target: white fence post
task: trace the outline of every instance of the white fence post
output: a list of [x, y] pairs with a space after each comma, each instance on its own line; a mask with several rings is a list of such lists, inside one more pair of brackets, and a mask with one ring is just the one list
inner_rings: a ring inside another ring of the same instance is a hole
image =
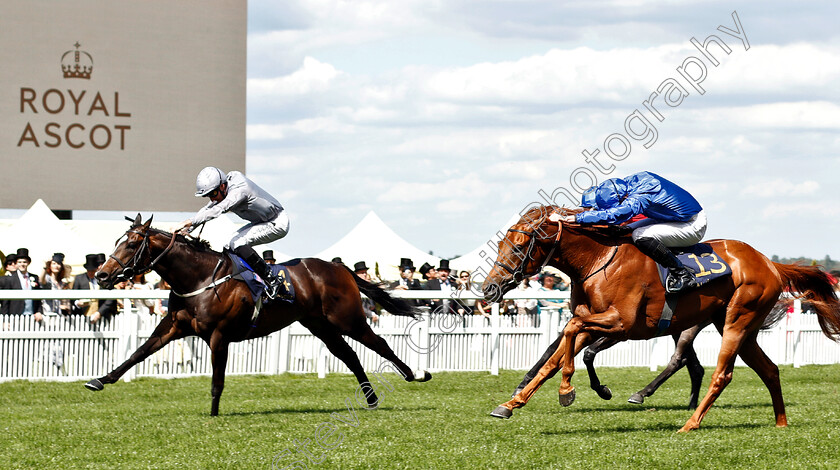
[[328, 359], [327, 355], [328, 351], [325, 345], [322, 343], [320, 345], [316, 362], [316, 367], [318, 378], [322, 379], [326, 377], [328, 362], [327, 364]]
[[[120, 340], [122, 356], [116, 359], [121, 363], [126, 361], [137, 348], [139, 328], [139, 309], [133, 308], [133, 304], [131, 299], [123, 299], [123, 312], [122, 317], [115, 318], [116, 321], [122, 321], [122, 332]], [[127, 371], [123, 377], [124, 381], [129, 382], [136, 377], [136, 367], [132, 367]]]
[[490, 342], [491, 348], [490, 373], [493, 375], [499, 375], [500, 349], [500, 325], [499, 304], [495, 302], [491, 307], [491, 325]]
[[794, 307], [792, 315], [792, 329], [793, 363], [794, 368], [798, 368], [801, 367], [802, 361], [803, 351], [801, 347], [801, 324], [802, 316], [801, 299], [794, 299]]
[[273, 369], [271, 373], [276, 373], [280, 374], [288, 371], [291, 346], [290, 333], [292, 325], [289, 326], [280, 330], [279, 334], [276, 335], [276, 343], [271, 347], [277, 351], [278, 357], [277, 367]]

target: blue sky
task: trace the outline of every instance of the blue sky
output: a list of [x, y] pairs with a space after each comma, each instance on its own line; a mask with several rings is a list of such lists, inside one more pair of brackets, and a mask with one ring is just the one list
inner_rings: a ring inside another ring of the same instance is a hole
[[[249, 1], [247, 173], [284, 203], [293, 219], [290, 235], [272, 247], [291, 255], [311, 255], [333, 244], [371, 210], [416, 247], [446, 257], [463, 254], [489, 239], [496, 229], [538, 196], [569, 184], [570, 174], [586, 163], [580, 152], [600, 149], [604, 166], [616, 166], [609, 175], [594, 172], [601, 179], [647, 170], [661, 174], [691, 191], [706, 209], [709, 220], [708, 238], [733, 238], [747, 241], [768, 255], [840, 258], [836, 235], [840, 230], [840, 199], [837, 188], [840, 165], [838, 86], [840, 75], [840, 38], [834, 23], [840, 10], [834, 2], [741, 2], [611, 1], [569, 2], [537, 1], [303, 1]], [[682, 81], [688, 93], [677, 107], [660, 106], [664, 120], [659, 123], [641, 104], [668, 78], [681, 79], [676, 69], [691, 55], [707, 61], [702, 95]], [[614, 132], [626, 135], [624, 120], [638, 108], [658, 131], [656, 141], [648, 148], [633, 139], [630, 155], [617, 162], [604, 156], [604, 140]], [[729, 55], [710, 45], [720, 64], [715, 68], [689, 43], [692, 36], [702, 42], [714, 33], [732, 49]], [[721, 25], [734, 30], [733, 10], [737, 13], [750, 47], [717, 29]]]

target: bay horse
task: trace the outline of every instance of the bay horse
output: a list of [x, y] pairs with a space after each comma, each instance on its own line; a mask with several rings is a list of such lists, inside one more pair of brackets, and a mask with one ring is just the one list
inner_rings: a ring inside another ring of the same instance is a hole
[[[487, 301], [496, 301], [525, 277], [536, 273], [547, 264], [559, 269], [573, 280], [571, 299], [573, 318], [567, 323], [557, 348], [526, 387], [513, 398], [497, 407], [491, 415], [509, 419], [513, 410], [524, 406], [542, 384], [562, 369], [559, 397], [561, 405], [571, 405], [576, 395], [570, 380], [575, 370], [574, 358], [583, 348], [602, 337], [624, 340], [650, 339], [658, 334], [658, 323], [665, 301], [665, 294], [654, 261], [640, 252], [628, 236], [616, 237], [612, 231], [601, 228], [557, 221], [551, 214], [567, 215], [576, 211], [555, 206], [537, 206], [528, 211], [507, 233], [500, 242], [497, 260], [481, 286]], [[758, 331], [772, 310], [783, 290], [787, 288], [813, 303], [822, 332], [836, 342], [840, 336], [840, 303], [827, 275], [818, 268], [779, 264], [771, 261], [746, 243], [723, 239], [706, 241], [732, 269], [732, 274], [712, 281], [679, 297], [670, 326], [672, 331], [681, 331], [710, 321], [722, 335], [721, 348], [707, 393], [679, 433], [697, 429], [711, 406], [732, 379], [735, 359], [738, 354], [760, 377], [770, 393], [777, 427], [787, 426], [778, 368], [766, 355], [757, 343]]]
[[250, 291], [244, 282], [232, 280], [221, 281], [232, 274], [233, 264], [229, 257], [211, 250], [206, 242], [188, 239], [181, 234], [171, 234], [151, 227], [152, 217], [143, 224], [139, 213], [111, 256], [95, 275], [102, 287], [112, 286], [117, 280], [153, 270], [170, 284], [169, 310], [146, 341], [123, 363], [106, 375], [84, 384], [89, 390], [100, 391], [107, 384], [114, 383], [129, 369], [174, 340], [194, 335], [204, 340], [211, 350], [212, 375], [211, 398], [211, 416], [218, 415], [220, 398], [223, 390], [229, 344], [268, 335], [298, 321], [324, 343], [330, 352], [344, 362], [357, 378], [371, 408], [375, 407], [378, 401], [358, 357], [341, 335], [349, 336], [394, 364], [406, 381], [424, 382], [432, 378], [427, 371], [414, 372], [396, 356], [384, 339], [375, 334], [368, 324], [363, 312], [360, 291], [395, 315], [414, 316], [417, 310], [404, 300], [395, 298], [373, 284], [359, 278], [345, 266], [313, 258], [305, 258], [287, 264], [296, 296], [293, 303], [277, 300], [264, 303], [256, 319], [251, 318], [256, 306]]

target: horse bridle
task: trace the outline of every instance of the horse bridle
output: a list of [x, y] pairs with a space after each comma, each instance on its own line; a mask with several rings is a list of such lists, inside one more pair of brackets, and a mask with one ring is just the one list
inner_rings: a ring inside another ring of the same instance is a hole
[[[525, 272], [526, 259], [530, 259], [534, 247], [538, 238], [536, 234], [537, 230], [535, 227], [531, 232], [510, 227], [507, 232], [521, 233], [527, 235], [530, 239], [528, 247], [522, 260], [518, 267], [513, 268], [508, 265], [497, 260], [494, 264], [502, 268], [509, 273], [512, 274], [515, 281], [519, 282], [527, 276]], [[551, 249], [545, 260], [536, 272], [539, 272], [550, 260], [560, 239], [562, 231], [558, 222], [558, 231]]]
[[173, 233], [169, 244], [147, 267], [141, 268], [138, 267], [143, 256], [143, 250], [150, 246], [150, 238], [148, 229], [144, 232], [135, 229], [131, 229], [125, 233], [142, 235], [143, 239], [139, 247], [135, 252], [130, 262], [130, 266], [124, 263], [112, 254], [109, 256], [116, 261], [123, 270], [117, 278], [131, 279], [138, 274], [144, 274], [150, 272], [159, 261], [172, 249], [177, 235]]
[[[501, 267], [506, 271], [513, 275], [514, 281], [519, 282], [527, 276], [525, 272], [525, 259], [529, 259], [537, 238], [536, 234], [537, 230], [536, 228], [529, 232], [524, 230], [509, 228], [508, 232], [522, 233], [530, 237], [529, 245], [522, 262], [516, 269], [512, 268], [508, 265], [497, 260], [494, 264]], [[558, 231], [551, 249], [543, 262], [536, 272], [540, 272], [547, 264], [550, 261], [553, 254], [561, 237], [562, 231], [558, 221]], [[599, 268], [593, 271], [579, 281], [582, 283], [605, 269], [613, 260], [618, 250], [618, 246], [615, 246], [608, 260]]]

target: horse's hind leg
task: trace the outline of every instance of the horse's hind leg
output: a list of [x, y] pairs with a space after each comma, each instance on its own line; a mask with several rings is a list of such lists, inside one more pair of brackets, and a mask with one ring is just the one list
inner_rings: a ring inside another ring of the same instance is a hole
[[413, 371], [401, 360], [396, 355], [384, 339], [375, 333], [364, 320], [355, 322], [354, 328], [344, 333], [352, 338], [372, 350], [385, 359], [391, 362], [398, 368], [400, 373], [406, 381], [411, 382], [411, 381], [424, 382], [431, 379], [431, 374], [427, 371]]
[[182, 338], [193, 333], [183, 331], [174, 319], [174, 313], [164, 317], [156, 327], [149, 339], [140, 346], [126, 361], [104, 376], [96, 379], [91, 380], [85, 384], [85, 387], [93, 391], [99, 391], [103, 389], [105, 385], [115, 383], [121, 377], [132, 367], [141, 362], [173, 340]]
[[705, 323], [683, 331], [679, 336], [674, 336], [676, 346], [675, 351], [663, 372], [644, 388], [630, 397], [627, 402], [638, 404], [643, 403], [645, 398], [652, 396], [659, 387], [673, 375], [683, 367], [687, 366], [691, 381], [690, 409], [696, 408], [704, 371], [693, 347], [693, 341], [705, 325]]
[[722, 343], [716, 368], [712, 375], [709, 389], [690, 418], [678, 432], [686, 432], [697, 429], [708, 410], [727, 385], [731, 382], [736, 355], [747, 335], [740, 326], [726, 325], [726, 329], [721, 325], [715, 324], [722, 333]]
[[365, 395], [369, 408], [375, 408], [379, 405], [379, 400], [375, 393], [373, 386], [371, 385], [362, 365], [355, 352], [332, 324], [324, 323], [316, 323], [303, 319], [300, 322], [325, 344], [330, 352], [344, 363], [351, 371], [355, 376], [360, 386], [361, 391]]
[[762, 380], [770, 392], [776, 420], [776, 427], [787, 427], [787, 422], [784, 404], [779, 377], [779, 369], [766, 355], [757, 343], [757, 332], [747, 338], [741, 348], [740, 355], [746, 364], [753, 369]]

